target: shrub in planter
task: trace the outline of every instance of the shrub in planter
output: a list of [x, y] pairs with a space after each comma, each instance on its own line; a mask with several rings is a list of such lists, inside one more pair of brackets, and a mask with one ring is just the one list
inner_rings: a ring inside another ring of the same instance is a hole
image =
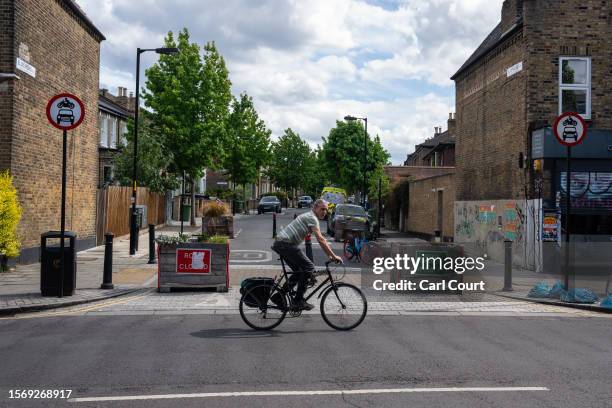
[[202, 218], [202, 234], [209, 236], [219, 234], [226, 235], [233, 239], [233, 217], [230, 215], [223, 215], [227, 213], [227, 207], [222, 203], [212, 202], [207, 204], [204, 209], [204, 215]]
[[17, 257], [20, 252], [20, 243], [17, 234], [17, 227], [21, 217], [22, 211], [17, 198], [17, 192], [12, 183], [12, 177], [6, 170], [0, 173], [0, 272], [8, 270], [8, 258]]

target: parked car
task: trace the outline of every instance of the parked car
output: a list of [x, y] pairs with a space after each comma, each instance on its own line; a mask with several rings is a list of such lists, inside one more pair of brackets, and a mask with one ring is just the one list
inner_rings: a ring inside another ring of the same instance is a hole
[[337, 204], [332, 214], [328, 217], [327, 230], [328, 234], [333, 235], [336, 242], [344, 239], [343, 235], [345, 230], [369, 232], [370, 227], [370, 223], [368, 215], [363, 207], [357, 205], [345, 204]]
[[310, 196], [301, 196], [298, 198], [298, 202], [297, 204], [298, 208], [307, 207], [307, 208], [312, 206], [313, 200]]
[[258, 214], [264, 213], [268, 211], [273, 211], [277, 213], [281, 213], [281, 203], [279, 199], [275, 196], [265, 196], [260, 199], [258, 206]]

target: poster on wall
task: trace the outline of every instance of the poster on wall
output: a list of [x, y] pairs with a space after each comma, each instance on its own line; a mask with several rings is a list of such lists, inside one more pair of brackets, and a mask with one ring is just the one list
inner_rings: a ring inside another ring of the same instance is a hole
[[544, 213], [542, 218], [543, 222], [542, 229], [542, 242], [560, 242], [560, 215], [556, 210], [548, 211], [544, 210]]

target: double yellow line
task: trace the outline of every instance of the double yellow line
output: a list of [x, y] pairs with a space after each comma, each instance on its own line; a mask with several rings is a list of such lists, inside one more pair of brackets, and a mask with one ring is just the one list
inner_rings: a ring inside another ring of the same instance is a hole
[[45, 317], [63, 316], [68, 315], [82, 313], [92, 311], [114, 305], [125, 303], [148, 296], [153, 289], [151, 289], [142, 294], [134, 296], [123, 297], [120, 299], [116, 299], [105, 301], [93, 305], [67, 310], [43, 312], [32, 312], [21, 315], [6, 317], [0, 317], [0, 320], [27, 319]]

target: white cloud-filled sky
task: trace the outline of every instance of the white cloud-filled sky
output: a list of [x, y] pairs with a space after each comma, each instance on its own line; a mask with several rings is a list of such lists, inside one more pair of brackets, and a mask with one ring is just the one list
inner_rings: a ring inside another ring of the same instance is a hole
[[[116, 94], [117, 87], [123, 86], [134, 92], [136, 48], [153, 48], [161, 46], [167, 31], [177, 32], [187, 26], [192, 40], [203, 46], [207, 41], [215, 41], [228, 66], [234, 95], [245, 91], [253, 97], [257, 111], [277, 138], [289, 126], [314, 146], [347, 114], [367, 117], [369, 134], [379, 134], [393, 164], [401, 164], [417, 143], [432, 135], [434, 126], [445, 126], [449, 111], [454, 113], [454, 85], [450, 78], [500, 20], [502, 0], [172, 0], [76, 0], [79, 5], [107, 38], [101, 45], [100, 86]], [[156, 61], [156, 53], [144, 53], [141, 60], [143, 71]]]

